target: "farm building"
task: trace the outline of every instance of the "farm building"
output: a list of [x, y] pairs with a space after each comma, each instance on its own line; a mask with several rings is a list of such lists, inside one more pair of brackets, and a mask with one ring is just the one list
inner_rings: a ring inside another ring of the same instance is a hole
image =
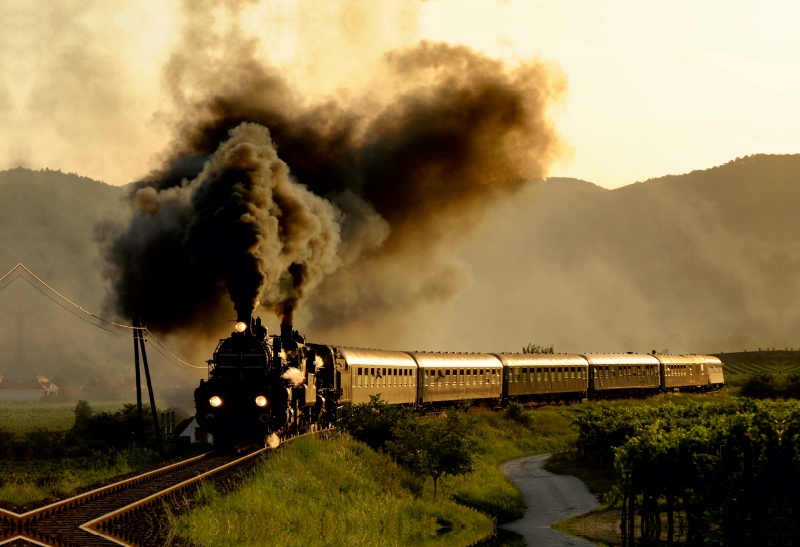
[[197, 422], [195, 417], [191, 417], [178, 424], [175, 430], [175, 437], [188, 437], [191, 443], [200, 442], [207, 442], [213, 444], [213, 435], [198, 426]]
[[59, 392], [59, 388], [47, 378], [40, 375], [28, 382], [24, 383], [18, 383], [12, 382], [0, 375], [0, 400], [29, 401], [37, 400], [43, 396], [57, 395]]

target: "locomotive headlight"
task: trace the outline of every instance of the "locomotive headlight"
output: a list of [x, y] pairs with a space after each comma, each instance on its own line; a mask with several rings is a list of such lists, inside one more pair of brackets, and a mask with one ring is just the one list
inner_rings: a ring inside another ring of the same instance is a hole
[[214, 407], [219, 407], [222, 403], [222, 399], [218, 396], [214, 395], [216, 396], [212, 396], [209, 400], [209, 404]]
[[237, 322], [235, 325], [235, 330], [240, 333], [244, 332], [247, 328], [247, 324], [243, 322]]
[[263, 396], [257, 396], [255, 399], [257, 406], [262, 407], [266, 406], [267, 402], [267, 399]]

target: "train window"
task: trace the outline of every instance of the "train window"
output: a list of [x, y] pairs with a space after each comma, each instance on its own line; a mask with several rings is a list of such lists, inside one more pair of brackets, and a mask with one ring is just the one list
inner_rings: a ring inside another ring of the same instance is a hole
[[558, 367], [557, 370], [557, 380], [560, 381], [562, 380], [562, 367]]
[[703, 373], [704, 371], [704, 365], [702, 364], [700, 364], [700, 372]]

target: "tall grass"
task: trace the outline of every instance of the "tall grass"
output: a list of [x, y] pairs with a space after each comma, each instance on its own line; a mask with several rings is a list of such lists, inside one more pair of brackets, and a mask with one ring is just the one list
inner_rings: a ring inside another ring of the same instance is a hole
[[525, 411], [519, 419], [510, 419], [507, 414], [483, 410], [470, 412], [475, 419], [478, 452], [474, 472], [463, 477], [452, 478], [445, 482], [444, 491], [450, 490], [459, 503], [475, 508], [484, 513], [496, 518], [499, 523], [509, 522], [522, 517], [526, 506], [524, 496], [506, 477], [499, 466], [506, 461], [530, 455], [562, 451], [573, 447], [578, 432], [572, 425], [572, 412], [566, 408]]
[[414, 500], [410, 486], [414, 479], [388, 458], [351, 439], [339, 438], [325, 441], [314, 438], [301, 438], [265, 459], [258, 468], [253, 478], [232, 494], [222, 496], [207, 485], [198, 494], [205, 505], [175, 520], [173, 530], [197, 544], [217, 547], [270, 545], [275, 547], [372, 546], [456, 547], [469, 545], [493, 532], [494, 526], [491, 518], [446, 499], [433, 503], [428, 495]]
[[116, 476], [133, 472], [154, 464], [161, 459], [155, 451], [133, 447], [106, 457], [99, 456], [92, 458], [66, 459], [55, 461], [43, 460], [28, 462], [0, 461], [0, 500], [9, 502], [21, 507], [33, 501], [64, 495], [77, 489], [91, 486], [103, 482]]

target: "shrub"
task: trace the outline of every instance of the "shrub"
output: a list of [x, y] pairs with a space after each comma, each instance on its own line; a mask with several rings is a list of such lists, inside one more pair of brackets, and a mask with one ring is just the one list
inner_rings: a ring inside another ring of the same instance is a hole
[[779, 388], [775, 378], [772, 374], [766, 373], [759, 373], [750, 377], [741, 388], [741, 395], [748, 397], [761, 399], [768, 398], [776, 398], [779, 394]]

